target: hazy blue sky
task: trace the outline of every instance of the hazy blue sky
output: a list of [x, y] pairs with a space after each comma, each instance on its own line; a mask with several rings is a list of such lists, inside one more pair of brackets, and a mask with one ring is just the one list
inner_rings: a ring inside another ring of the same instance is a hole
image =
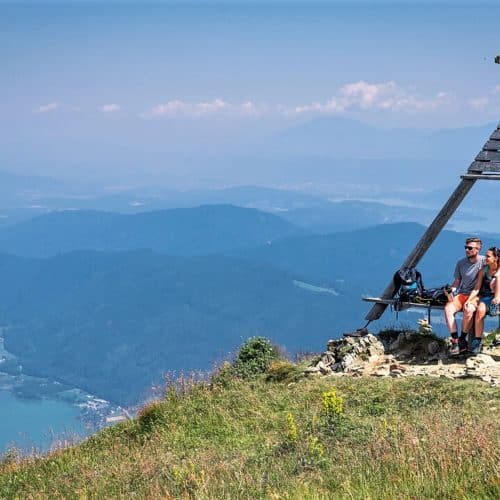
[[500, 66], [493, 63], [494, 56], [500, 52], [500, 2], [462, 1], [424, 2], [350, 2], [350, 7], [338, 2], [309, 3], [276, 1], [270, 5], [250, 1], [216, 2], [142, 2], [24, 1], [12, 3], [0, 0], [0, 169], [70, 176], [78, 169], [87, 169], [91, 177], [103, 169], [140, 168], [139, 162], [160, 168], [170, 154], [216, 154], [241, 141], [320, 116], [352, 117], [383, 128], [392, 126], [437, 128], [481, 124], [500, 118]]

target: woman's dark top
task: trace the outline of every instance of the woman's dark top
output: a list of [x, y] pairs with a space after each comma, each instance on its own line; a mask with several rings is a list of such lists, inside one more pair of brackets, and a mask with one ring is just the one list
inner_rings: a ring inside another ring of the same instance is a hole
[[483, 267], [483, 272], [484, 272], [482, 284], [481, 289], [479, 293], [481, 297], [493, 296], [493, 293], [490, 286], [493, 277], [489, 275], [489, 268], [487, 265]]

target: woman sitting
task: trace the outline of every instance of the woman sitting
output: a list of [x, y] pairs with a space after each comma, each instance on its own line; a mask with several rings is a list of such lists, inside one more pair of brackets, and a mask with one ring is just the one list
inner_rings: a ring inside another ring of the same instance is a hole
[[496, 247], [492, 247], [487, 250], [485, 258], [485, 266], [479, 271], [475, 287], [469, 296], [468, 302], [475, 305], [479, 296], [479, 303], [475, 315], [475, 337], [471, 343], [470, 350], [473, 354], [479, 354], [481, 351], [484, 326], [484, 318], [489, 311], [491, 306], [500, 304], [500, 249]]

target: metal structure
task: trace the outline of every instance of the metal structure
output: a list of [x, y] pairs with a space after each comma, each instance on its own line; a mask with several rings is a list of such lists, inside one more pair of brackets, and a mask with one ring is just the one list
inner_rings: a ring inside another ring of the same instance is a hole
[[[500, 124], [499, 124], [472, 163], [465, 174], [461, 176], [461, 181], [457, 187], [402, 265], [400, 269], [416, 266], [454, 213], [477, 180], [500, 180]], [[368, 322], [379, 319], [389, 305], [393, 303], [394, 296], [397, 291], [392, 279], [381, 296], [376, 298], [367, 298], [363, 300], [375, 303], [365, 318]], [[494, 61], [500, 63], [500, 55]]]

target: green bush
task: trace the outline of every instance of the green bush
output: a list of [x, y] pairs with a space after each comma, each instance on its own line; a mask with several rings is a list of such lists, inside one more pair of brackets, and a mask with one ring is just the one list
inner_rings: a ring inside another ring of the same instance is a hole
[[281, 358], [279, 350], [267, 339], [263, 337], [251, 337], [243, 344], [233, 363], [233, 367], [237, 376], [243, 379], [249, 379], [266, 372], [272, 362]]
[[298, 380], [303, 377], [303, 371], [296, 365], [288, 361], [284, 360], [275, 360], [270, 363], [268, 368], [266, 372], [266, 381], [271, 382], [294, 382]]

